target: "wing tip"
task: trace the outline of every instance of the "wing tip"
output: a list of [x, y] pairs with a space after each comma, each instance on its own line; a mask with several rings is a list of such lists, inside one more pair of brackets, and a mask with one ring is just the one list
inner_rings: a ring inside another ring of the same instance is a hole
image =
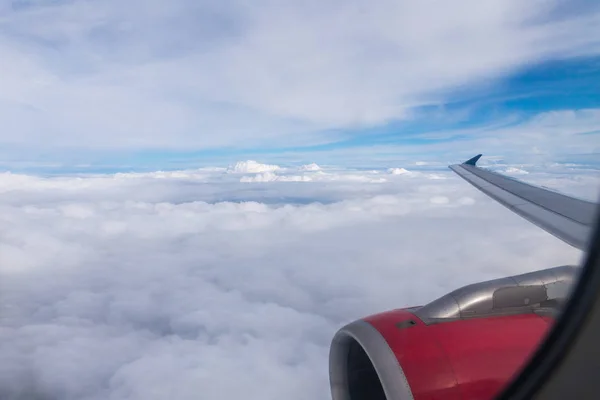
[[482, 156], [482, 154], [479, 154], [464, 162], [462, 163], [465, 165], [469, 165], [476, 166], [476, 164], [478, 161]]

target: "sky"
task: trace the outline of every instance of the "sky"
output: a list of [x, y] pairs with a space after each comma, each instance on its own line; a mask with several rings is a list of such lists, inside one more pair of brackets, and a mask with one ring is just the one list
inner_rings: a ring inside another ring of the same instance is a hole
[[401, 1], [292, 1], [136, 0], [124, 2], [113, 0], [2, 1], [0, 7], [0, 118], [4, 123], [0, 138], [0, 167], [5, 170], [43, 172], [172, 169], [229, 164], [239, 160], [259, 158], [263, 162], [295, 163], [336, 161], [336, 165], [373, 165], [395, 154], [395, 161], [412, 161], [425, 155], [454, 162], [474, 152], [502, 155], [516, 162], [541, 153], [548, 159], [586, 157], [598, 153], [600, 73], [600, 8], [595, 1], [507, 0], [445, 2], [432, 0], [416, 3]]
[[329, 399], [328, 352], [333, 335], [342, 325], [376, 312], [424, 304], [462, 285], [567, 264], [577, 265], [586, 256], [498, 205], [446, 168], [482, 152], [481, 166], [535, 184], [595, 202], [600, 186], [600, 6], [594, 1], [496, 0], [424, 1], [317, 1], [99, 0], [0, 1], [0, 344], [0, 396], [2, 400]]

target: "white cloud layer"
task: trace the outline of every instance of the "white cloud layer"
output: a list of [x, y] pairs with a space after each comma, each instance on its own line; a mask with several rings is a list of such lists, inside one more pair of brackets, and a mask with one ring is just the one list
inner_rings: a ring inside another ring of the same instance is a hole
[[391, 174], [396, 175], [410, 175], [411, 173], [411, 171], [409, 171], [404, 168], [391, 168], [387, 171]]
[[[580, 253], [514, 215], [447, 171], [437, 172], [444, 179], [434, 180], [426, 173], [408, 179], [402, 175], [385, 174], [385, 182], [371, 184], [378, 173], [327, 169], [303, 172], [312, 177], [325, 176], [323, 181], [241, 184], [239, 175], [218, 169], [165, 173], [43, 178], [10, 174], [0, 174], [0, 323], [0, 399], [71, 400], [236, 399], [328, 399], [328, 344], [335, 330], [352, 319], [392, 308], [421, 304], [463, 284], [578, 261]], [[594, 172], [577, 175], [531, 172], [526, 179], [583, 196], [600, 183]], [[275, 174], [269, 170], [253, 177]], [[299, 173], [294, 170], [278, 177]]]
[[277, 181], [282, 182], [308, 182], [313, 179], [309, 176], [304, 175], [300, 176], [298, 175], [293, 175], [279, 176], [272, 172], [264, 172], [264, 173], [253, 175], [255, 176], [245, 176], [240, 179], [240, 182], [244, 182], [248, 183], [253, 182], [273, 182]]
[[592, 6], [578, 10], [567, 1], [474, 0], [417, 2], [382, 0], [368, 2], [340, 1], [274, 2], [270, 0], [220, 2], [203, 0], [145, 1], [110, 1], [0, 2], [0, 58], [11, 62], [0, 63], [0, 119], [11, 128], [0, 131], [2, 145], [81, 146], [99, 148], [173, 148], [182, 149], [240, 145], [320, 143], [331, 138], [317, 132], [330, 129], [364, 127], [410, 116], [415, 106], [443, 103], [451, 90], [468, 85], [486, 84], [530, 64], [546, 60], [599, 55], [600, 10]]
[[238, 162], [234, 165], [228, 168], [228, 172], [233, 173], [251, 173], [272, 172], [281, 169], [278, 165], [274, 165], [264, 164], [251, 160], [247, 161], [242, 161]]

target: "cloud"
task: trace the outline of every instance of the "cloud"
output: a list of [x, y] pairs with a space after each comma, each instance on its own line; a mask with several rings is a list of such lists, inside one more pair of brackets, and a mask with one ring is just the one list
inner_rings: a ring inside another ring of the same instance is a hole
[[[433, 197], [432, 197], [428, 200], [433, 204], [443, 205], [449, 203], [449, 199], [447, 197], [443, 196], [435, 196]], [[459, 204], [465, 204], [465, 202], [463, 201]]]
[[387, 170], [390, 174], [397, 175], [411, 175], [411, 171], [409, 171], [403, 168], [391, 168]]
[[456, 129], [450, 128], [418, 134], [418, 139], [428, 139], [422, 143], [413, 143], [410, 138], [405, 140], [400, 138], [385, 144], [360, 147], [347, 147], [329, 148], [318, 152], [300, 151], [280, 154], [281, 159], [293, 155], [297, 157], [309, 157], [319, 163], [351, 165], [373, 165], [382, 166], [398, 162], [408, 166], [429, 158], [428, 165], [420, 165], [417, 172], [431, 168], [439, 168], [452, 163], [463, 162], [479, 152], [486, 156], [480, 162], [487, 163], [494, 158], [501, 158], [515, 164], [533, 163], [539, 168], [548, 168], [558, 161], [597, 164], [596, 154], [600, 152], [598, 137], [600, 130], [600, 109], [572, 110], [541, 112], [530, 117], [508, 123], [488, 122], [470, 128]]
[[[390, 179], [371, 185], [378, 173], [328, 168], [306, 174], [324, 179], [298, 184], [276, 180], [258, 185], [240, 184], [238, 175], [217, 169], [203, 171], [204, 177], [173, 173], [43, 177], [1, 174], [0, 225], [3, 231], [0, 246], [0, 398], [5, 399], [124, 400], [178, 398], [316, 399], [328, 397], [328, 348], [332, 335], [342, 324], [373, 312], [424, 303], [463, 284], [578, 261], [581, 254], [498, 205], [446, 170], [438, 173], [447, 179], [433, 181], [425, 174], [410, 179], [385, 175]], [[531, 171], [527, 180], [580, 195], [598, 186], [597, 172], [566, 174]]]
[[302, 175], [293, 175], [289, 174], [285, 175], [277, 175], [270, 171], [252, 176], [245, 176], [240, 179], [240, 182], [248, 183], [255, 182], [309, 182], [313, 181], [318, 182], [357, 182], [382, 183], [387, 181], [385, 178], [369, 176], [369, 174], [348, 173], [330, 172], [324, 172], [319, 170], [315, 173], [305, 173]]
[[503, 171], [504, 173], [512, 175], [524, 175], [529, 173], [525, 170], [514, 167], [509, 167]]
[[440, 180], [447, 179], [447, 175], [438, 173], [428, 173], [420, 171], [410, 171], [404, 168], [389, 168], [387, 171], [389, 174], [398, 176], [409, 177], [413, 178], [418, 177], [425, 179], [434, 180]]
[[254, 182], [273, 182], [277, 181], [284, 182], [308, 182], [312, 180], [312, 178], [308, 176], [289, 175], [285, 176], [279, 176], [272, 172], [268, 171], [261, 174], [257, 174], [253, 176], [246, 176], [241, 178], [239, 182], [247, 182], [245, 183]]
[[302, 165], [299, 169], [302, 171], [317, 171], [321, 170], [321, 167], [315, 163], [311, 163], [311, 164]]
[[525, 3], [515, 0], [495, 0], [484, 3], [468, 0], [448, 4], [440, 0], [415, 3], [380, 0], [365, 5], [357, 1], [253, 2], [176, 1], [108, 1], [100, 2], [66, 1], [48, 3], [22, 2], [17, 6], [2, 5], [0, 57], [11, 61], [0, 66], [2, 90], [0, 97], [0, 118], [13, 128], [0, 133], [0, 143], [28, 150], [72, 148], [114, 149], [167, 148], [183, 150], [227, 146], [295, 145], [332, 142], [336, 130], [368, 127], [411, 117], [418, 106], [444, 104], [454, 89], [488, 84], [522, 68], [546, 60], [599, 55], [597, 37], [600, 15], [597, 7], [569, 7], [570, 13], [562, 11], [567, 5], [566, 1]]
[[229, 167], [228, 171], [232, 173], [251, 173], [272, 172], [281, 169], [278, 165], [274, 165], [262, 164], [257, 162], [253, 160], [249, 160], [247, 161], [242, 161], [238, 162], [234, 165]]

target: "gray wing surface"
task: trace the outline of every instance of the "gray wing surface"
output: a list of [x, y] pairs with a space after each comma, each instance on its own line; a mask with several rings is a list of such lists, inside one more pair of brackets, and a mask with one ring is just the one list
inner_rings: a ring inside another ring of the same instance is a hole
[[451, 165], [449, 168], [478, 189], [514, 212], [565, 242], [579, 249], [585, 249], [594, 223], [598, 205], [592, 202], [575, 198], [528, 184], [506, 176], [477, 167], [476, 162], [481, 158], [481, 154], [461, 164]]

